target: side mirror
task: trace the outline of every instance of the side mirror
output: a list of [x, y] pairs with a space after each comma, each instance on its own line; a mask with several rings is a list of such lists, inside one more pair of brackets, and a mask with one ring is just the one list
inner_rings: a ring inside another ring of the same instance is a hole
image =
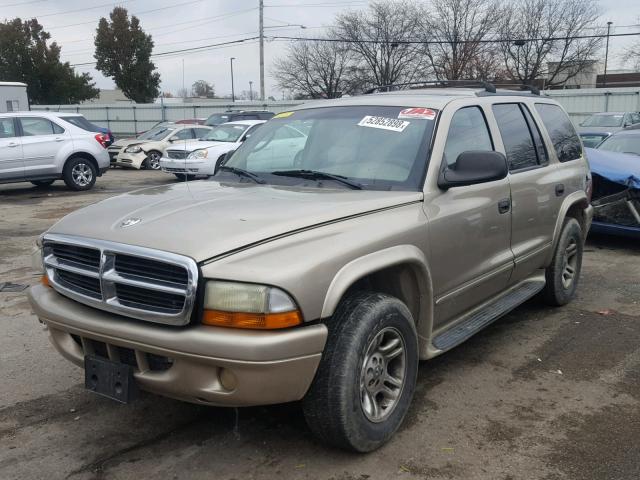
[[438, 186], [443, 189], [447, 189], [453, 187], [489, 182], [502, 179], [506, 177], [508, 173], [508, 169], [506, 157], [502, 153], [494, 151], [465, 151], [458, 156], [454, 164], [443, 169], [440, 173], [438, 180]]
[[248, 139], [251, 135], [251, 133], [250, 133], [245, 136], [244, 137], [242, 140], [242, 142], [243, 142]]
[[219, 158], [216, 162], [215, 168], [214, 171], [214, 175], [218, 171], [220, 167], [224, 165], [231, 157], [235, 150], [231, 150]]

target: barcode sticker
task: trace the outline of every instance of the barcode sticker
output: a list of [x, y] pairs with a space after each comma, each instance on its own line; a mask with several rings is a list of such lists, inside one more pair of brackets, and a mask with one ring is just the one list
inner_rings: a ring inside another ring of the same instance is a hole
[[366, 116], [358, 123], [358, 127], [359, 126], [382, 129], [387, 130], [398, 132], [402, 132], [411, 122], [396, 119], [377, 116]]

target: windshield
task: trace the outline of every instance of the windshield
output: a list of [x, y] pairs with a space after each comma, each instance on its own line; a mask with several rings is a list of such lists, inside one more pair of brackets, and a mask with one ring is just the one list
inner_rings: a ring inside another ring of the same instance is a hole
[[237, 142], [241, 136], [251, 125], [240, 125], [226, 124], [224, 125], [220, 125], [209, 132], [199, 140], [206, 141], [231, 142]]
[[62, 117], [62, 119], [74, 125], [87, 131], [95, 132], [99, 132], [100, 128], [88, 121], [85, 117], [79, 116], [69, 116], [67, 117]]
[[144, 133], [138, 137], [138, 140], [159, 140], [163, 139], [169, 135], [174, 131], [174, 128], [169, 128], [165, 126], [160, 126], [162, 127], [157, 127], [150, 130]]
[[608, 115], [593, 115], [587, 118], [582, 124], [582, 126], [589, 127], [618, 127], [622, 126], [624, 115], [622, 114], [612, 114]]
[[[282, 113], [275, 116], [249, 137], [224, 165], [243, 170], [259, 176], [270, 184], [298, 184], [303, 183], [307, 186], [319, 186], [328, 185], [338, 189], [341, 182], [331, 180], [331, 175], [346, 179], [364, 189], [379, 189], [420, 190], [426, 165], [428, 147], [435, 123], [436, 111], [431, 109], [383, 106], [349, 106], [308, 109]], [[215, 176], [231, 174], [227, 171], [221, 171]]]
[[211, 114], [213, 115], [209, 116], [205, 122], [205, 125], [212, 126], [220, 125], [229, 121], [229, 115], [227, 114]]
[[598, 146], [598, 149], [615, 152], [624, 153], [631, 153], [636, 155], [640, 155], [640, 135], [612, 135]]

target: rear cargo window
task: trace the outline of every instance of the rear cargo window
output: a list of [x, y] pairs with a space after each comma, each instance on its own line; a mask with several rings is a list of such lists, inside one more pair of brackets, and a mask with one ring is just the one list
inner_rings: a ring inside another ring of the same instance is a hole
[[564, 162], [580, 158], [582, 154], [582, 149], [579, 138], [569, 118], [561, 107], [553, 104], [537, 103], [536, 108], [549, 135], [553, 143], [557, 155], [560, 162]]

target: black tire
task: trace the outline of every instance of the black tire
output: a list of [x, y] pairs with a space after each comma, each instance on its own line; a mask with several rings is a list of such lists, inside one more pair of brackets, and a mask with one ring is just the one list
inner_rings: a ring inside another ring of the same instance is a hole
[[51, 180], [32, 180], [31, 183], [37, 187], [39, 188], [43, 188], [48, 187], [53, 184], [55, 180], [53, 179], [49, 179]]
[[182, 181], [189, 180], [189, 181], [194, 179], [196, 178], [195, 175], [191, 175], [176, 173], [174, 173], [175, 177]]
[[582, 228], [576, 219], [568, 218], [564, 223], [551, 264], [545, 271], [546, 285], [542, 295], [549, 305], [561, 306], [570, 302], [574, 295], [578, 284], [581, 268], [584, 243]]
[[[368, 292], [358, 292], [343, 300], [328, 323], [329, 335], [315, 378], [303, 401], [303, 409], [306, 420], [313, 433], [324, 442], [337, 447], [358, 452], [367, 452], [377, 449], [387, 441], [401, 425], [410, 404], [415, 387], [418, 364], [418, 346], [416, 329], [411, 314], [406, 305], [396, 298], [388, 295]], [[382, 417], [372, 420], [376, 410], [365, 412], [373, 404], [370, 399], [384, 397], [383, 387], [393, 385], [378, 375], [389, 373], [390, 368], [394, 369], [392, 377], [399, 378], [402, 370], [403, 381], [393, 387], [397, 397], [384, 408], [376, 409]], [[379, 353], [383, 362], [375, 363], [376, 355], [385, 346], [395, 353], [398, 344], [404, 347], [404, 352], [390, 360], [384, 360], [388, 354]], [[370, 350], [378, 335], [383, 335], [379, 350]], [[395, 346], [390, 346], [394, 338], [402, 340]], [[368, 394], [369, 388], [381, 390], [377, 393]]]
[[68, 188], [77, 191], [83, 191], [91, 189], [94, 185], [96, 180], [97, 174], [96, 168], [92, 162], [82, 157], [76, 157], [67, 161], [63, 170], [63, 179]]
[[160, 152], [156, 151], [151, 151], [147, 153], [147, 157], [143, 162], [140, 169], [160, 170], [160, 159], [162, 156]]

